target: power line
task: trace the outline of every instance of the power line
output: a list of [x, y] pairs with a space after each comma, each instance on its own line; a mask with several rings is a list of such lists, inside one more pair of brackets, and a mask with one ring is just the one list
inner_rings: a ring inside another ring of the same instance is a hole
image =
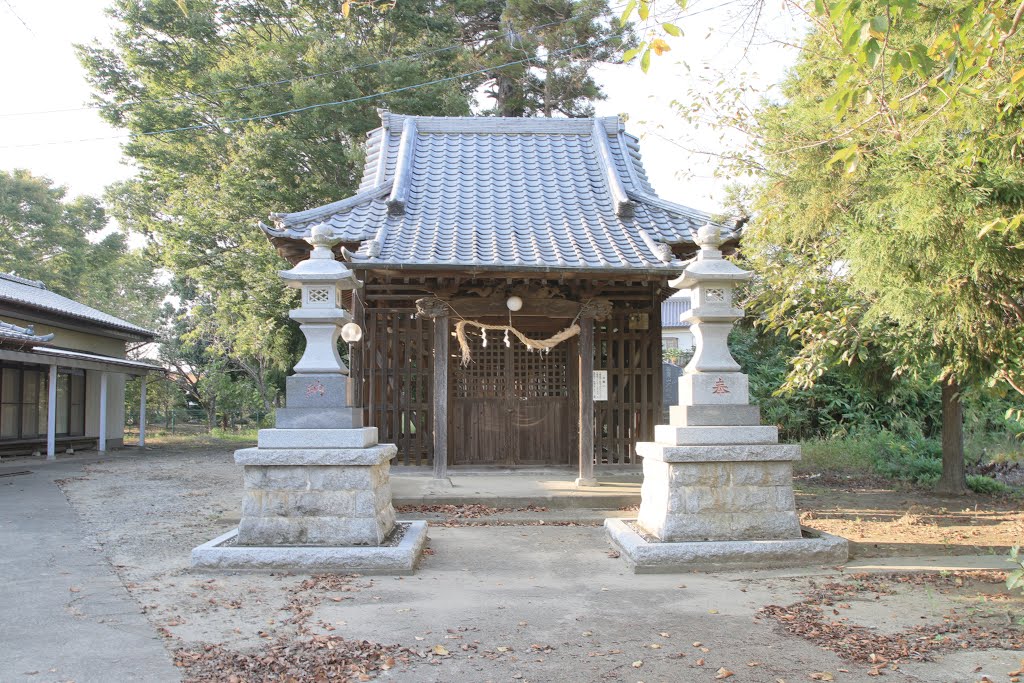
[[[100, 137], [0, 146], [0, 149], [24, 148], [78, 143], [127, 138], [134, 138], [201, 130], [222, 128], [232, 124], [270, 119], [326, 107], [340, 106], [378, 98], [420, 88], [458, 80], [531, 62], [535, 59], [531, 57], [505, 63], [500, 65], [487, 67], [457, 75], [414, 84], [345, 100], [321, 103], [265, 114], [219, 120], [215, 123], [207, 123], [159, 130]], [[620, 32], [605, 37], [553, 52], [550, 54], [563, 54], [579, 49], [600, 44], [623, 36], [626, 32]], [[681, 13], [671, 19], [678, 19]]]
[[16, 11], [9, 0], [3, 0], [5, 5], [6, 5], [11, 13], [24, 27], [28, 32], [34, 36], [35, 34], [29, 26], [24, 20]]
[[[310, 80], [327, 76], [343, 74], [363, 69], [429, 56], [465, 47], [464, 43], [456, 43], [442, 47], [370, 63], [361, 64], [325, 72], [227, 88], [205, 93], [189, 93], [161, 98], [144, 98], [121, 103], [122, 106], [132, 106], [150, 102], [154, 103], [185, 100], [197, 97], [209, 97], [232, 92], [241, 92], [254, 89]], [[0, 118], [41, 115], [95, 110], [108, 105], [98, 103], [79, 107], [49, 110], [0, 113]], [[534, 26], [519, 32], [528, 34], [570, 21], [574, 17], [568, 17], [560, 20]], [[626, 6], [622, 5], [614, 8], [609, 8], [610, 14]], [[3, 0], [9, 5], [9, 0]]]

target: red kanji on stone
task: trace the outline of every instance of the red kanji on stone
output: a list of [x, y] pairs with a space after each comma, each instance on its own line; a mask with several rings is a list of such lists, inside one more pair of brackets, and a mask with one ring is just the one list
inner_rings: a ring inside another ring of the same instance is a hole
[[731, 393], [727, 386], [722, 377], [718, 377], [713, 387], [712, 392], [715, 394], [726, 394]]

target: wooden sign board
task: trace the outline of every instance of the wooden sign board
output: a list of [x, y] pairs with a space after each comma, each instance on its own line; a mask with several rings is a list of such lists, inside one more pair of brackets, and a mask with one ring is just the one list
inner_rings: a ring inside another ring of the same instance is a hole
[[605, 370], [595, 370], [593, 373], [593, 387], [592, 392], [594, 401], [608, 401], [608, 372]]

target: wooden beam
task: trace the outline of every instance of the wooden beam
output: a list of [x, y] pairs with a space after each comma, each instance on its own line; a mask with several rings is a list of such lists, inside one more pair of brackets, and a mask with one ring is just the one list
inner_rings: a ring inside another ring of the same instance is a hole
[[588, 317], [579, 319], [580, 330], [578, 347], [579, 351], [579, 465], [579, 475], [576, 481], [577, 487], [596, 486], [597, 482], [594, 476], [594, 411], [593, 390], [594, 338], [593, 319]]
[[433, 473], [435, 479], [447, 479], [448, 386], [449, 342], [450, 336], [448, 315], [441, 315], [434, 318], [433, 369]]
[[[580, 302], [561, 299], [529, 298], [523, 298], [523, 307], [518, 311], [512, 313], [513, 317], [528, 316], [540, 316], [550, 318], [574, 318], [580, 310]], [[509, 313], [506, 303], [507, 297], [474, 298], [470, 297], [450, 299], [449, 303], [454, 311], [468, 319], [490, 316], [500, 316], [506, 319]]]

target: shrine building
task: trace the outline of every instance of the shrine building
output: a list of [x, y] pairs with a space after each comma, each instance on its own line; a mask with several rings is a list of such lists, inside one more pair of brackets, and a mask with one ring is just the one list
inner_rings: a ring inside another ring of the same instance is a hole
[[[308, 257], [310, 228], [324, 223], [343, 241], [334, 250], [364, 284], [343, 302], [365, 334], [351, 349], [352, 402], [363, 409], [365, 423], [379, 428], [381, 442], [398, 444], [395, 465], [423, 466], [444, 477], [449, 467], [579, 467], [581, 479], [593, 479], [593, 469], [636, 468], [635, 443], [650, 440], [662, 413], [662, 301], [675, 291], [667, 286], [695, 251], [691, 234], [712, 220], [708, 214], [657, 197], [644, 172], [637, 138], [626, 133], [620, 118], [579, 119], [404, 116], [382, 111], [382, 126], [369, 133], [363, 179], [356, 195], [319, 208], [271, 215], [273, 226], [260, 225], [280, 254], [294, 265]], [[721, 225], [727, 235], [736, 226]]]

